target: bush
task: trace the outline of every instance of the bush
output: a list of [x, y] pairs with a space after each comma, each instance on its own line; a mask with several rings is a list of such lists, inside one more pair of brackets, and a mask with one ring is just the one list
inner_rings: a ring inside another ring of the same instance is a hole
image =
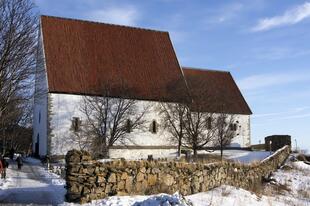
[[308, 161], [305, 155], [303, 154], [299, 154], [296, 158], [300, 161]]

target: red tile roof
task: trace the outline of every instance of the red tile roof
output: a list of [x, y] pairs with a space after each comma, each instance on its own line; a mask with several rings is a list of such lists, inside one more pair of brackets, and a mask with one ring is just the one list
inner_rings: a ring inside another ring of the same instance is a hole
[[188, 68], [183, 66], [183, 72], [189, 88], [192, 98], [194, 102], [193, 106], [197, 109], [209, 112], [223, 112], [233, 114], [252, 114], [252, 113], [247, 103], [241, 93], [232, 76], [229, 72], [211, 70]]
[[49, 92], [56, 93], [95, 95], [102, 95], [103, 86], [109, 85], [111, 97], [121, 97], [134, 99], [173, 102], [180, 102], [189, 101], [189, 91], [193, 100], [200, 105], [206, 112], [220, 112], [224, 104], [224, 112], [242, 114], [251, 114], [251, 111], [229, 72], [224, 72], [183, 68], [183, 72], [187, 81], [187, 86], [167, 31], [163, 32], [138, 28], [116, 25], [46, 16], [41, 16], [41, 25], [45, 59], [47, 71]]
[[[41, 26], [47, 72], [49, 92], [77, 94], [100, 95], [102, 91], [102, 85], [105, 84], [111, 85], [111, 89], [110, 96], [117, 97], [123, 92], [122, 97], [136, 99], [175, 102], [180, 102], [187, 98], [187, 88], [175, 53], [168, 32], [164, 32], [109, 24], [45, 16], [41, 16]], [[176, 92], [176, 88], [186, 92], [181, 93]], [[120, 89], [127, 88], [126, 94]]]

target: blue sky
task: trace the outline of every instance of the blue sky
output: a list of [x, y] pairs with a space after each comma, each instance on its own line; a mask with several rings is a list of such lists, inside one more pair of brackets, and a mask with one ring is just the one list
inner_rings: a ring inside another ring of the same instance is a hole
[[35, 0], [41, 14], [83, 19], [169, 31], [174, 46], [181, 65], [202, 68], [225, 70], [230, 71], [234, 77], [253, 112], [251, 121], [252, 131], [252, 143], [257, 143], [266, 136], [274, 134], [287, 134], [292, 135], [292, 140], [297, 139], [297, 145], [310, 150], [310, 43], [309, 39], [310, 33], [310, 1], [292, 0], [229, 0], [224, 1], [208, 0], [159, 0], [155, 1], [129, 0]]

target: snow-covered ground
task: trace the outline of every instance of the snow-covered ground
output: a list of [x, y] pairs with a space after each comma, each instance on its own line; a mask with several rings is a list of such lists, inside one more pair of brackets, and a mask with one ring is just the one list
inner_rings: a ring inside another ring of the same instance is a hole
[[[287, 161], [286, 166], [274, 173], [273, 176], [274, 181], [265, 185], [258, 195], [252, 192], [230, 186], [224, 185], [204, 193], [200, 193], [183, 197], [176, 192], [174, 195], [162, 194], [146, 196], [115, 196], [85, 204], [85, 206], [89, 206], [96, 205], [101, 206], [105, 205], [116, 206], [127, 206], [131, 205], [138, 206], [152, 206], [163, 205], [167, 206], [172, 205], [187, 206], [191, 205], [196, 206], [205, 206], [209, 205], [216, 206], [229, 206], [234, 205], [238, 206], [255, 205], [272, 205], [276, 206], [293, 205], [310, 206], [310, 166], [300, 161], [295, 162]], [[65, 188], [64, 190], [65, 181], [54, 174], [52, 174], [42, 167], [41, 163], [34, 159], [29, 159], [22, 171], [18, 171], [13, 164], [9, 166], [11, 167], [8, 171], [8, 179], [0, 181], [0, 204], [5, 203], [23, 203], [28, 204], [33, 203], [40, 204], [49, 203], [54, 205], [71, 206], [76, 206], [80, 204], [68, 203], [64, 201]]]
[[[224, 150], [224, 151], [223, 155], [225, 159], [228, 159], [236, 161], [241, 163], [248, 164], [256, 161], [260, 161], [273, 154], [268, 151], [257, 151], [237, 150]], [[207, 150], [209, 151], [204, 150], [200, 150], [199, 149], [198, 154], [215, 155], [220, 156], [220, 150]], [[169, 160], [178, 159], [177, 154], [178, 153], [169, 153], [171, 154], [165, 156], [165, 159], [171, 159]], [[114, 158], [116, 159], [99, 159], [98, 161], [103, 163], [111, 161], [118, 159], [119, 158]], [[137, 160], [142, 158], [127, 158], [127, 160]], [[156, 159], [161, 158], [161, 157], [156, 155], [152, 158]], [[181, 154], [181, 157], [185, 157], [185, 154]]]
[[263, 186], [262, 191], [258, 191], [258, 195], [243, 189], [225, 185], [204, 193], [200, 193], [192, 195], [186, 197], [186, 199], [191, 201], [195, 205], [229, 206], [233, 205], [240, 206], [254, 205], [255, 206], [270, 206], [268, 205], [277, 206], [310, 206], [310, 166], [300, 161], [296, 162], [289, 162], [288, 160], [286, 166], [274, 173], [272, 177], [275, 180]]
[[7, 179], [5, 180], [1, 179], [0, 194], [0, 204], [2, 205], [5, 203], [30, 204], [51, 204], [56, 205], [64, 202], [64, 195], [66, 191], [64, 187], [65, 181], [59, 178], [58, 176], [48, 172], [41, 164], [40, 161], [33, 159], [27, 159], [24, 164], [22, 170], [18, 170], [17, 167], [16, 162], [12, 161], [9, 162], [10, 164], [7, 170]]
[[[256, 151], [238, 150], [224, 150], [223, 153], [224, 158], [229, 159], [243, 163], [247, 164], [253, 162], [262, 160], [269, 156], [271, 153], [267, 151]], [[203, 154], [220, 155], [220, 150], [210, 151], [212, 152], [200, 150], [202, 151], [199, 151], [199, 154]]]

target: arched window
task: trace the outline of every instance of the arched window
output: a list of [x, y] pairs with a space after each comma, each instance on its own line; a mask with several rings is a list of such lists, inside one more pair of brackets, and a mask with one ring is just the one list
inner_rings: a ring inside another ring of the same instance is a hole
[[156, 121], [157, 120], [153, 120], [151, 124], [151, 132], [155, 134], [156, 132], [157, 134], [158, 129], [158, 125]]

